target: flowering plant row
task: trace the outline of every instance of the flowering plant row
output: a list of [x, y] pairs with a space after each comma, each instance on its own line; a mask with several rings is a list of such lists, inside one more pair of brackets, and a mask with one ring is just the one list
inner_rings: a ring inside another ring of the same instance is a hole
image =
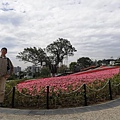
[[20, 93], [21, 92], [24, 90], [25, 90], [27, 94], [34, 96], [35, 95], [39, 95], [44, 93], [42, 92], [46, 92], [46, 87], [49, 86], [50, 86], [50, 93], [55, 92], [56, 92], [56, 93], [60, 91], [64, 93], [64, 92], [67, 93], [71, 91], [75, 90], [81, 86], [83, 84], [89, 84], [97, 80], [104, 81], [111, 78], [115, 75], [119, 73], [119, 67], [103, 67], [98, 69], [86, 71], [85, 72], [81, 72], [65, 76], [59, 77], [44, 78], [40, 79], [30, 80], [25, 81], [18, 84], [17, 85], [16, 87]]

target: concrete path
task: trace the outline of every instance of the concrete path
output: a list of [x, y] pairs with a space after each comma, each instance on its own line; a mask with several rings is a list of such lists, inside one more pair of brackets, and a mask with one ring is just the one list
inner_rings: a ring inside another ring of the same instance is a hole
[[0, 120], [120, 120], [120, 97], [119, 99], [110, 101], [103, 104], [96, 105], [83, 107], [72, 108], [66, 109], [42, 110], [24, 110], [16, 109], [0, 108]]

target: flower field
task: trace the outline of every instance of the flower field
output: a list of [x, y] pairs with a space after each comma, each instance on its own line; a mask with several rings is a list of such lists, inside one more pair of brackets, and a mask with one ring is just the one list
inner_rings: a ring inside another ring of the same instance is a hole
[[64, 93], [70, 93], [68, 92], [73, 91], [80, 87], [83, 84], [89, 84], [97, 80], [102, 81], [104, 81], [111, 78], [115, 75], [119, 73], [120, 72], [120, 68], [118, 67], [103, 67], [101, 68], [101, 67], [93, 70], [89, 70], [84, 72], [81, 72], [65, 76], [59, 77], [44, 78], [40, 79], [30, 80], [25, 81], [18, 84], [17, 84], [16, 88], [17, 88], [19, 92], [23, 92], [21, 91], [26, 90], [26, 93], [33, 96], [43, 94], [41, 93], [46, 92], [46, 87], [49, 86], [50, 88], [50, 93], [53, 92], [59, 93], [58, 92], [60, 91]]
[[[83, 72], [78, 72], [70, 75], [59, 77], [44, 78], [40, 79], [28, 80], [21, 82], [21, 80], [16, 80], [7, 82], [6, 85], [5, 98], [4, 102], [4, 106], [9, 107], [11, 107], [11, 100], [13, 103], [13, 91], [11, 91], [15, 85], [16, 87], [14, 94], [14, 105], [16, 108], [20, 108], [24, 109], [28, 108], [37, 109], [46, 109], [49, 101], [49, 108], [52, 109], [61, 108], [72, 107], [76, 107], [85, 105], [85, 83], [86, 85], [86, 91], [87, 103], [88, 105], [95, 104], [100, 102], [104, 102], [111, 99], [110, 98], [109, 81], [111, 84], [112, 95], [113, 99], [114, 99], [120, 96], [120, 68], [116, 66], [112, 67], [100, 67], [95, 69], [91, 69]], [[49, 86], [49, 92], [47, 92], [47, 86]]]

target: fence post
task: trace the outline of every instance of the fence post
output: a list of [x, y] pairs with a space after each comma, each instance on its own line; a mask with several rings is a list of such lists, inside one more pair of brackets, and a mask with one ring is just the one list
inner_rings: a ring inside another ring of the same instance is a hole
[[47, 109], [49, 109], [49, 86], [47, 86], [47, 97], [46, 101], [47, 105], [46, 103], [47, 106]]
[[110, 100], [112, 100], [112, 95], [111, 84], [110, 79], [109, 82], [109, 92]]
[[15, 95], [15, 87], [13, 87], [12, 100], [12, 108], [14, 108]]
[[87, 102], [86, 91], [86, 84], [82, 85], [84, 86], [84, 105], [87, 106]]

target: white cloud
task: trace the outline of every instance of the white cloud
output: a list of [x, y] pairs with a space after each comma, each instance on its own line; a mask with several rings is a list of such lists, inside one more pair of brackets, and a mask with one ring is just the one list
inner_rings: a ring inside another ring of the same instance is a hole
[[118, 0], [79, 0], [38, 0], [4, 0], [0, 2], [0, 41], [1, 42], [0, 47], [4, 46], [8, 47], [9, 51], [8, 55], [13, 61], [15, 66], [20, 65], [23, 67], [29, 64], [24, 65], [23, 62], [16, 61], [16, 56], [19, 52], [23, 51], [23, 49], [27, 47], [31, 47], [35, 46], [44, 48], [49, 44], [61, 37], [68, 39], [77, 50], [74, 56], [69, 58], [68, 62], [75, 61], [80, 57], [87, 56], [94, 59], [98, 59], [109, 58], [112, 56], [115, 58], [119, 56], [120, 47], [119, 46], [120, 42], [119, 38], [120, 38], [119, 32], [120, 34], [120, 1]]

